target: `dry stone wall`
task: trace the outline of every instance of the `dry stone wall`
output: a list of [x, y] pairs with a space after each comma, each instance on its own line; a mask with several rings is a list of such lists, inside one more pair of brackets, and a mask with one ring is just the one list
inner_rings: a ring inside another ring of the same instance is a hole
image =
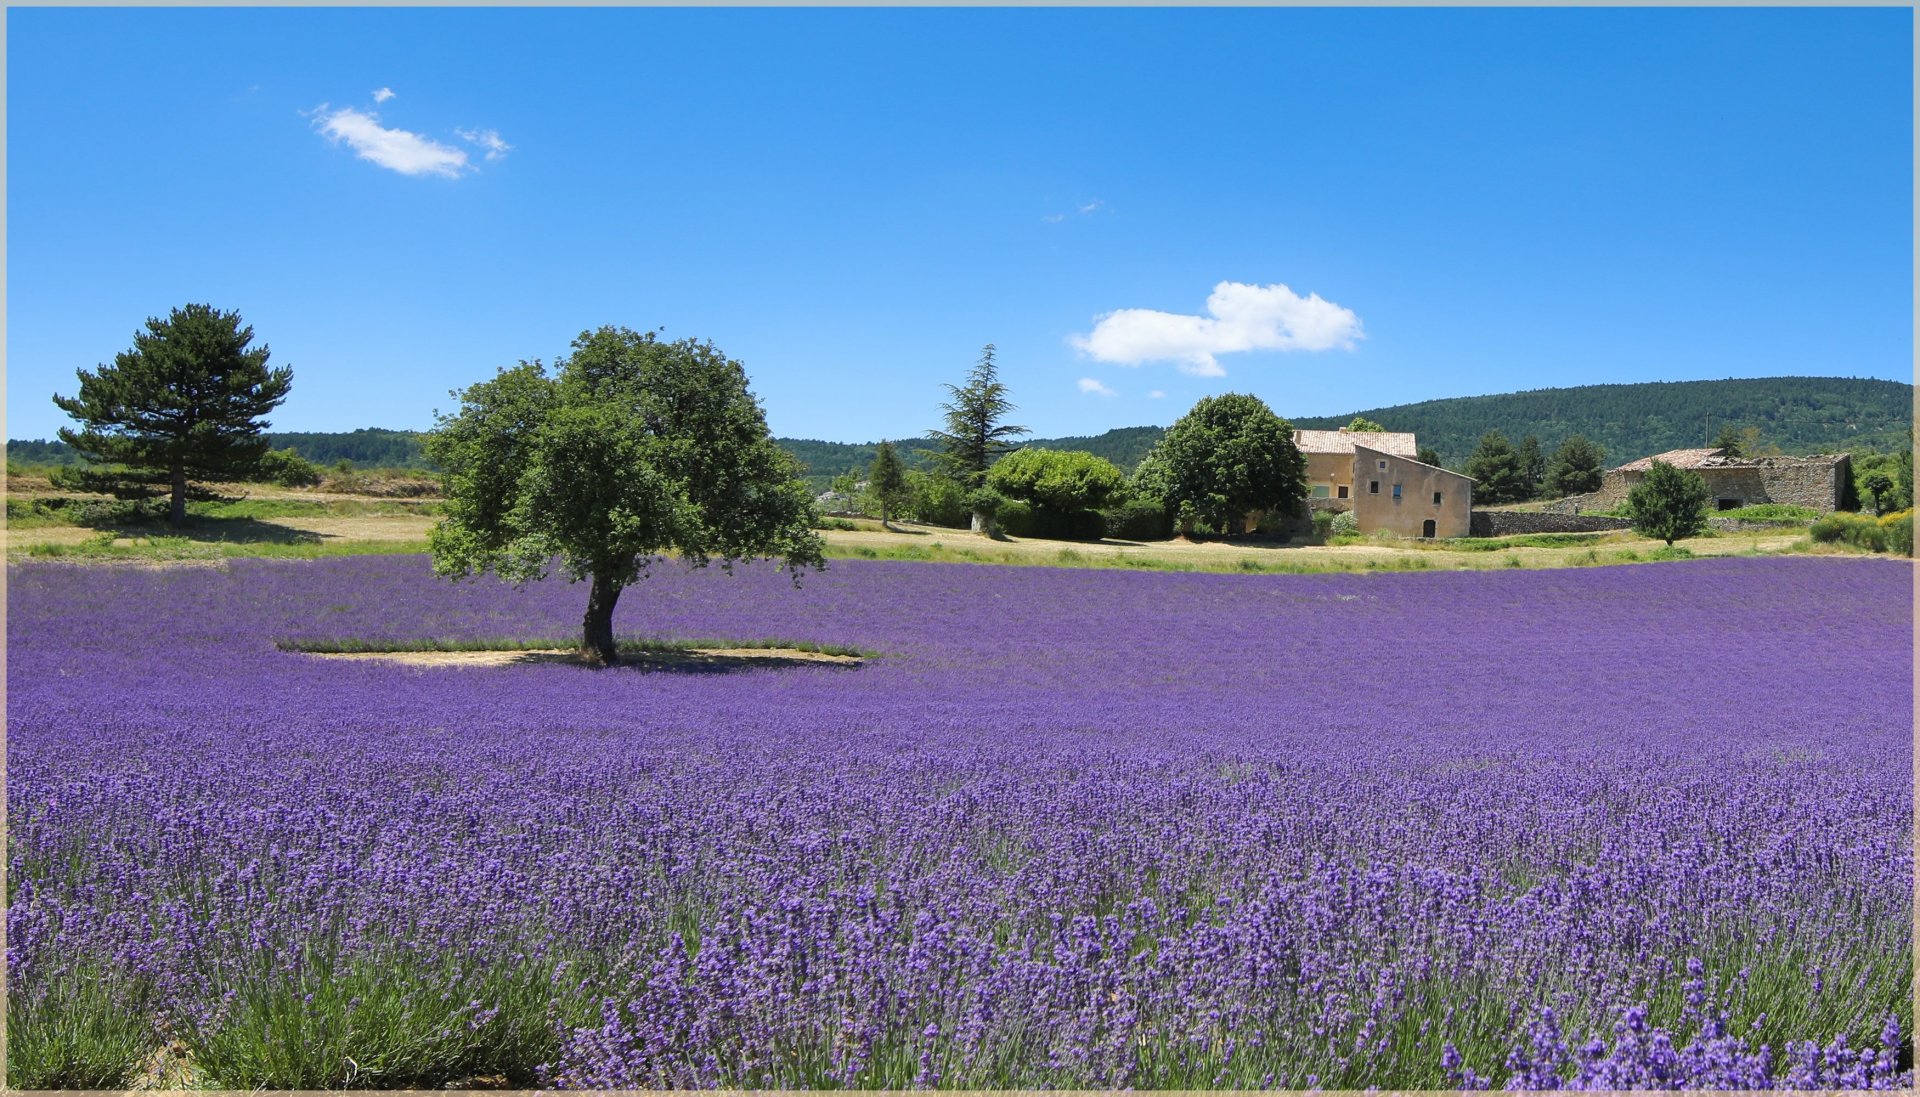
[[1476, 510], [1471, 513], [1470, 534], [1477, 537], [1493, 537], [1540, 533], [1573, 533], [1611, 531], [1631, 528], [1631, 522], [1625, 519], [1593, 515], [1531, 511], [1492, 511]]

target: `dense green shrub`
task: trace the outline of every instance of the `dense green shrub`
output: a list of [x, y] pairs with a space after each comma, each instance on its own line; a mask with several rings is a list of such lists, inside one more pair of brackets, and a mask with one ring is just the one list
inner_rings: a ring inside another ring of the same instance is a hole
[[1837, 511], [1812, 523], [1809, 533], [1814, 541], [1828, 543], [1844, 543], [1863, 550], [1878, 552], [1887, 550], [1886, 534], [1880, 522], [1871, 516], [1842, 511]]
[[317, 485], [321, 482], [323, 470], [320, 466], [302, 457], [294, 448], [270, 450], [259, 459], [256, 475], [281, 487], [296, 487]]
[[995, 517], [996, 526], [1008, 536], [1065, 540], [1096, 540], [1106, 534], [1105, 517], [1098, 511], [1077, 511], [1064, 514], [1017, 499], [1008, 499], [1001, 503]]
[[1328, 535], [1334, 537], [1357, 536], [1359, 531], [1357, 517], [1352, 510], [1337, 512], [1329, 522], [1328, 529]]
[[1010, 536], [1021, 537], [1038, 536], [1035, 532], [1035, 506], [1023, 500], [1005, 499], [1000, 501], [990, 515], [1000, 531]]
[[1630, 489], [1627, 499], [1627, 506], [1634, 529], [1646, 536], [1662, 539], [1669, 547], [1677, 540], [1697, 536], [1707, 529], [1707, 507], [1711, 496], [1704, 478], [1694, 470], [1678, 468], [1654, 459], [1640, 481]]
[[1106, 536], [1126, 540], [1162, 540], [1172, 536], [1173, 524], [1171, 512], [1160, 499], [1135, 498], [1104, 510]]
[[1883, 534], [1886, 551], [1911, 557], [1914, 553], [1913, 528], [1914, 511], [1910, 508], [1883, 516], [1878, 520]]
[[1073, 540], [1098, 540], [1104, 537], [1106, 532], [1105, 516], [1097, 510], [1085, 509], [1051, 516], [1051, 522], [1060, 532], [1048, 535]]
[[904, 511], [915, 520], [927, 524], [964, 529], [970, 525], [971, 513], [967, 501], [967, 488], [949, 477], [911, 469], [907, 474], [908, 496]]

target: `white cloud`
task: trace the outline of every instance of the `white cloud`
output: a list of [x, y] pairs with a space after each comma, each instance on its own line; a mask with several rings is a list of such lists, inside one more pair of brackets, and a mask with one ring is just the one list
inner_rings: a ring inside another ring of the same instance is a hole
[[486, 150], [485, 160], [496, 161], [503, 158], [513, 147], [504, 141], [496, 130], [489, 129], [481, 130], [469, 130], [456, 128], [454, 133], [462, 139]]
[[396, 95], [389, 87], [383, 87], [376, 90], [372, 93], [372, 98], [376, 104], [385, 102]]
[[1225, 375], [1215, 355], [1256, 350], [1292, 351], [1349, 348], [1364, 335], [1359, 317], [1351, 310], [1322, 299], [1315, 293], [1302, 299], [1283, 284], [1264, 286], [1223, 281], [1215, 286], [1206, 303], [1206, 317], [1135, 308], [1117, 310], [1098, 317], [1091, 332], [1068, 339], [1075, 348], [1097, 360], [1135, 366], [1148, 361], [1174, 361], [1182, 371], [1206, 377]]
[[377, 115], [348, 108], [329, 112], [324, 104], [315, 111], [315, 128], [336, 143], [345, 142], [360, 158], [406, 175], [435, 174], [456, 178], [469, 167], [467, 154], [459, 149], [444, 145], [416, 133], [380, 126]]
[[1148, 393], [1149, 399], [1163, 399], [1167, 394], [1161, 390], [1153, 390]]
[[1078, 387], [1080, 392], [1110, 397], [1117, 395], [1116, 391], [1094, 378], [1083, 377], [1078, 380]]
[[[1077, 205], [1075, 209], [1076, 214], [1084, 216], [1107, 208], [1103, 200], [1096, 199], [1086, 203]], [[1045, 223], [1054, 224], [1063, 222], [1069, 215], [1065, 213], [1055, 212], [1044, 215], [1042, 219]]]

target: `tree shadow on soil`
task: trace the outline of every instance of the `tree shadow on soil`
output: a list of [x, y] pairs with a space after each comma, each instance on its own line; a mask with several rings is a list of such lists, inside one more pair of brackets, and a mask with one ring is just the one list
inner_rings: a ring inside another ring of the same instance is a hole
[[75, 523], [102, 532], [111, 532], [118, 538], [137, 539], [180, 538], [194, 543], [317, 544], [329, 539], [327, 535], [293, 528], [253, 518], [224, 518], [190, 517], [177, 527], [166, 523], [87, 522], [83, 520]]

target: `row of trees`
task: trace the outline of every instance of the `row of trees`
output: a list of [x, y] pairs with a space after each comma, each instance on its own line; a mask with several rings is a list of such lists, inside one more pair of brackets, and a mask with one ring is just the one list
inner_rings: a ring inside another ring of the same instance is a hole
[[1538, 498], [1557, 498], [1599, 490], [1605, 452], [1581, 435], [1570, 436], [1549, 455], [1544, 454], [1536, 436], [1528, 433], [1516, 447], [1498, 429], [1485, 432], [1465, 467], [1465, 474], [1475, 479], [1474, 501], [1489, 504], [1522, 502]]
[[[994, 348], [988, 345], [963, 385], [948, 385], [942, 426], [928, 433], [937, 445], [930, 470], [908, 470], [891, 441], [880, 444], [867, 476], [867, 493], [885, 523], [901, 513], [935, 524], [968, 526], [987, 533], [1004, 527], [1063, 536], [1099, 536], [1111, 526], [1126, 523], [1135, 535], [1154, 536], [1173, 531], [1237, 532], [1246, 515], [1255, 511], [1294, 512], [1305, 499], [1305, 461], [1292, 440], [1292, 427], [1256, 397], [1236, 393], [1203, 399], [1168, 430], [1129, 476], [1109, 460], [1086, 452], [1021, 447], [1017, 440], [1027, 429], [1004, 421], [1016, 408], [997, 372]], [[836, 482], [836, 490], [852, 493], [855, 485], [850, 475]]]

